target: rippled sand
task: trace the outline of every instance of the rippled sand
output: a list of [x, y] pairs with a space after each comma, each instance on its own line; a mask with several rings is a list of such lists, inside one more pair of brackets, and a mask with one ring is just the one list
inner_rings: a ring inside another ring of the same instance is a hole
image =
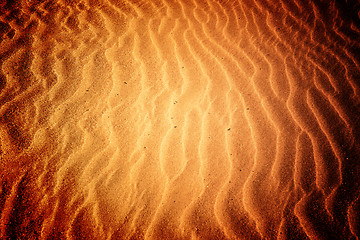
[[0, 212], [0, 239], [360, 239], [360, 162], [360, 3], [355, 1], [187, 0], [89, 0], [29, 1], [0, 2], [0, 91]]

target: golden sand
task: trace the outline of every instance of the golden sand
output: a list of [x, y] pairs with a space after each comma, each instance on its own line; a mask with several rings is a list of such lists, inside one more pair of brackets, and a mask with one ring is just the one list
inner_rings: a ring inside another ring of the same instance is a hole
[[21, 0], [0, 2], [0, 102], [0, 239], [359, 239], [360, 115], [359, 81], [360, 77], [360, 4], [355, 1], [189, 0], [58, 0], [34, 1]]

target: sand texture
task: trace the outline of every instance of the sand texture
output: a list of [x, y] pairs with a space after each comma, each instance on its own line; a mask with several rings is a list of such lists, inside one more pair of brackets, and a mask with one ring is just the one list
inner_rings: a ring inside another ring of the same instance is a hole
[[231, 239], [360, 239], [360, 1], [353, 0], [138, 0], [2, 0], [0, 7], [0, 239], [179, 239], [199, 239], [204, 240]]

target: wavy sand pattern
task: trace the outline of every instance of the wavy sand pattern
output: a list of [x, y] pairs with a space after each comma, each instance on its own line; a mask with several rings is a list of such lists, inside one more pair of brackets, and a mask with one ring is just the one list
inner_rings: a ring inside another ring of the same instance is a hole
[[360, 239], [360, 234], [360, 113], [360, 3], [356, 1], [244, 0], [233, 1], [219, 0], [57, 0], [35, 1], [20, 0], [1, 3], [0, 37], [0, 138], [1, 142], [0, 183], [0, 239]]

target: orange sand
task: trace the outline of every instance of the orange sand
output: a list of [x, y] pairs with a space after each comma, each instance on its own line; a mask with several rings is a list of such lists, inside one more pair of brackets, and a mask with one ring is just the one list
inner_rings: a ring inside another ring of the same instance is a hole
[[0, 145], [0, 239], [360, 239], [359, 195], [360, 160], [360, 94], [359, 90], [360, 68], [360, 4], [353, 1], [328, 1], [273, 0], [85, 0], [81, 1], [63, 0], [32, 1], [20, 0], [1, 3], [0, 18]]

